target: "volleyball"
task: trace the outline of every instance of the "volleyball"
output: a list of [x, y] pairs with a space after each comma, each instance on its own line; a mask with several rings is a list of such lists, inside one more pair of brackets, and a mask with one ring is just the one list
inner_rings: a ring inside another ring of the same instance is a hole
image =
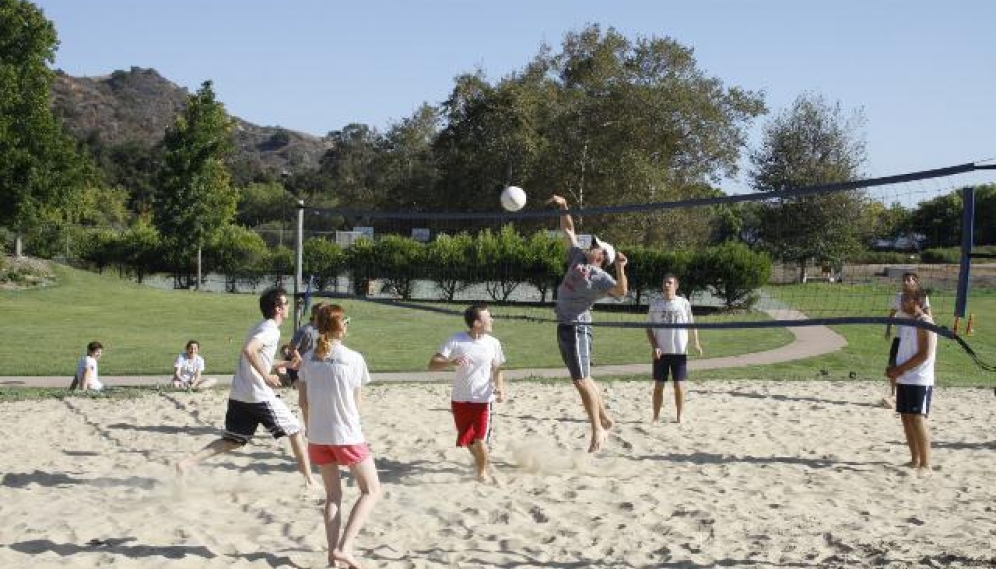
[[504, 209], [511, 212], [517, 211], [523, 208], [527, 200], [526, 194], [522, 188], [515, 186], [507, 186], [502, 192], [500, 198], [501, 204]]

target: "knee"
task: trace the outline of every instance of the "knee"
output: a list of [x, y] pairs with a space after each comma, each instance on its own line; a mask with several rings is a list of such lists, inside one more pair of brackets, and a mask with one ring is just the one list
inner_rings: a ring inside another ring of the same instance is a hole
[[379, 481], [374, 481], [367, 485], [366, 490], [361, 490], [361, 493], [367, 496], [372, 499], [378, 499], [382, 492], [382, 488]]

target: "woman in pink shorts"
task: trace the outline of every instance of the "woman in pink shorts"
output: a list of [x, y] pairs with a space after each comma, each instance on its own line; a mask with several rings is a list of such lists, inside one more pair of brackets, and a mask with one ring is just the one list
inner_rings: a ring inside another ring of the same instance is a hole
[[[361, 387], [371, 379], [363, 356], [342, 344], [350, 320], [339, 305], [326, 305], [319, 310], [316, 321], [319, 335], [315, 349], [303, 354], [299, 375], [299, 402], [306, 419], [309, 455], [313, 464], [318, 465], [326, 491], [324, 519], [329, 550], [329, 565], [344, 564], [352, 568], [360, 567], [353, 551], [353, 543], [379, 496], [380, 485], [373, 459], [361, 429], [358, 405], [361, 400]], [[361, 493], [350, 513], [344, 530], [340, 533], [342, 522], [342, 487], [339, 467], [348, 467]]]

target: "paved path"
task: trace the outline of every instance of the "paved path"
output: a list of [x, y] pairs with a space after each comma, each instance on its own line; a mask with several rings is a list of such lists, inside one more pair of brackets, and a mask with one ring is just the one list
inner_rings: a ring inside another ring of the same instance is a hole
[[[695, 359], [689, 361], [689, 370], [701, 370], [770, 364], [808, 358], [836, 351], [846, 346], [846, 339], [825, 326], [803, 326], [788, 328], [796, 339], [787, 345], [770, 350], [728, 357]], [[413, 371], [409, 372], [384, 372], [371, 374], [373, 381], [388, 382], [409, 382], [450, 381], [450, 372]], [[67, 374], [60, 376], [0, 377], [0, 387], [67, 387], [71, 377]], [[648, 363], [596, 366], [593, 373], [596, 378], [617, 375], [645, 375], [649, 377], [652, 372]], [[126, 386], [167, 384], [167, 374], [155, 376], [101, 376], [101, 381], [110, 386]], [[532, 377], [549, 378], [566, 378], [566, 368], [557, 368], [505, 370], [505, 378], [512, 380]], [[802, 320], [806, 318], [804, 314], [791, 310], [779, 309], [768, 312], [772, 317], [779, 320]], [[219, 384], [230, 384], [230, 377], [218, 377]]]

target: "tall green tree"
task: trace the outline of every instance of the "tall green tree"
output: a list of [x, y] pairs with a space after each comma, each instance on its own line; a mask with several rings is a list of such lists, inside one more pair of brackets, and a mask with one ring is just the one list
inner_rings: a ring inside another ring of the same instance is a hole
[[[852, 181], [858, 178], [861, 166], [865, 161], [865, 149], [862, 128], [865, 119], [860, 111], [846, 112], [839, 103], [829, 103], [822, 96], [808, 93], [798, 97], [790, 107], [771, 120], [765, 127], [761, 146], [751, 154], [752, 167], [751, 184], [757, 191], [777, 191], [829, 183]], [[856, 190], [782, 199], [760, 210], [759, 240], [775, 257], [798, 265], [800, 282], [805, 280], [807, 263], [812, 262], [840, 263], [848, 254], [861, 249], [870, 229], [862, 223], [867, 198], [864, 192]]]
[[[676, 200], [714, 195], [713, 183], [736, 172], [750, 122], [765, 111], [761, 95], [726, 85], [699, 69], [690, 49], [669, 38], [627, 38], [613, 29], [592, 25], [565, 36], [559, 53], [545, 46], [524, 69], [491, 84], [482, 73], [462, 75], [442, 108], [445, 125], [435, 145], [441, 176], [437, 195], [452, 207], [470, 210], [495, 208], [500, 187], [510, 182], [528, 189], [563, 192], [575, 207]], [[681, 231], [680, 242], [699, 244], [711, 234], [704, 210], [648, 217], [640, 223], [596, 225], [602, 221], [592, 218], [590, 227], [583, 228], [623, 242], [657, 244], [666, 238], [671, 243]]]
[[217, 101], [210, 81], [205, 81], [197, 92], [189, 97], [185, 110], [167, 130], [164, 139], [164, 152], [159, 187], [154, 203], [154, 222], [173, 258], [174, 269], [178, 278], [188, 271], [192, 263], [196, 261], [196, 277], [195, 286], [199, 288], [202, 270], [201, 260], [203, 247], [234, 218], [238, 197], [237, 191], [232, 185], [226, 162], [233, 148], [232, 135], [233, 123], [221, 103]]
[[25, 0], [0, 0], [0, 203], [0, 226], [11, 228], [18, 237], [14, 252], [20, 256], [23, 235], [45, 224], [62, 222], [82, 194], [91, 175], [91, 169], [77, 151], [73, 140], [62, 129], [50, 108], [50, 92], [53, 76], [49, 65], [53, 62], [58, 43], [54, 26], [36, 6]]

